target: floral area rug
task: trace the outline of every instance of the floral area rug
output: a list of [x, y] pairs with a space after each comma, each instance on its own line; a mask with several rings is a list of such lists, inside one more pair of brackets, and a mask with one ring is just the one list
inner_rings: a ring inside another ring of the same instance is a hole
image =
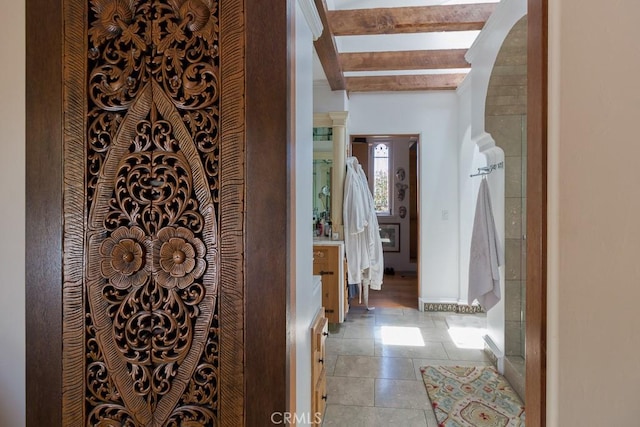
[[525, 409], [523, 403], [506, 381], [493, 366], [426, 366], [420, 368], [427, 391], [440, 427], [508, 427], [525, 426]]

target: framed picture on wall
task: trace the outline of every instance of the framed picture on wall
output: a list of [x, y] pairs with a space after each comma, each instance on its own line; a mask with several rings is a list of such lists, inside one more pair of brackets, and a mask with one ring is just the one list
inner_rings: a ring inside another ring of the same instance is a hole
[[386, 223], [384, 224], [379, 224], [379, 228], [382, 245], [384, 252], [400, 252], [400, 223]]

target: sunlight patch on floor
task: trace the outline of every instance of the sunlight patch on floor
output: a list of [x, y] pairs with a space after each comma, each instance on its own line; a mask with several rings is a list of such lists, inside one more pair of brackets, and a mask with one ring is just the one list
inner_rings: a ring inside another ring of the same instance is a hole
[[466, 349], [484, 349], [484, 341], [483, 337], [486, 333], [486, 328], [468, 327], [449, 327], [448, 332], [455, 345], [459, 348]]
[[419, 328], [414, 327], [381, 326], [381, 333], [382, 343], [385, 345], [407, 346], [424, 347], [425, 344]]

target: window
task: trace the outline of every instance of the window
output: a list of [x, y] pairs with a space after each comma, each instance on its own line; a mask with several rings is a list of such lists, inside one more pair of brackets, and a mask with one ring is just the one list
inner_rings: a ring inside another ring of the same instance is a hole
[[375, 209], [377, 214], [390, 215], [391, 211], [390, 201], [389, 170], [390, 163], [389, 158], [389, 145], [382, 143], [374, 145], [373, 150], [374, 169], [373, 182], [373, 193]]

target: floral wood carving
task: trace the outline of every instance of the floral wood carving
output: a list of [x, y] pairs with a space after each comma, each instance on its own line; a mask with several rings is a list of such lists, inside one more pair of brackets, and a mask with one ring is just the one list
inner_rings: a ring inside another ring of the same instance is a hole
[[[228, 247], [228, 274], [220, 275], [219, 229], [241, 235], [238, 225], [219, 227], [220, 196], [221, 110], [220, 90], [219, 15], [227, 16], [228, 33], [242, 34], [242, 9], [227, 2], [220, 12], [216, 0], [137, 1], [133, 0], [65, 0], [65, 189], [78, 188], [78, 183], [86, 182], [84, 203], [70, 193], [65, 198], [65, 349], [84, 349], [82, 360], [65, 350], [64, 363], [63, 425], [188, 426], [237, 425], [241, 412], [242, 374], [237, 365], [238, 342], [228, 343], [227, 352], [221, 352], [220, 289], [230, 289], [228, 278], [238, 274], [231, 268], [240, 265], [242, 247]], [[237, 72], [240, 61], [229, 56], [230, 81], [226, 103], [234, 106], [227, 122], [241, 116], [243, 74]], [[242, 336], [241, 293], [234, 289], [225, 312], [234, 316], [225, 327], [227, 336]], [[229, 360], [227, 369], [240, 374], [226, 381], [228, 417], [220, 419], [221, 360]], [[226, 150], [237, 154], [242, 143], [243, 125], [241, 121], [227, 133], [232, 141]], [[241, 216], [242, 200], [236, 198], [224, 211]], [[234, 37], [227, 42], [231, 52], [242, 50], [242, 38]], [[242, 157], [227, 160], [231, 171]], [[77, 387], [78, 377], [84, 377], [84, 391]], [[78, 255], [87, 257], [83, 267], [76, 261]], [[243, 184], [241, 174], [230, 187]], [[83, 341], [78, 347], [78, 327]]]

